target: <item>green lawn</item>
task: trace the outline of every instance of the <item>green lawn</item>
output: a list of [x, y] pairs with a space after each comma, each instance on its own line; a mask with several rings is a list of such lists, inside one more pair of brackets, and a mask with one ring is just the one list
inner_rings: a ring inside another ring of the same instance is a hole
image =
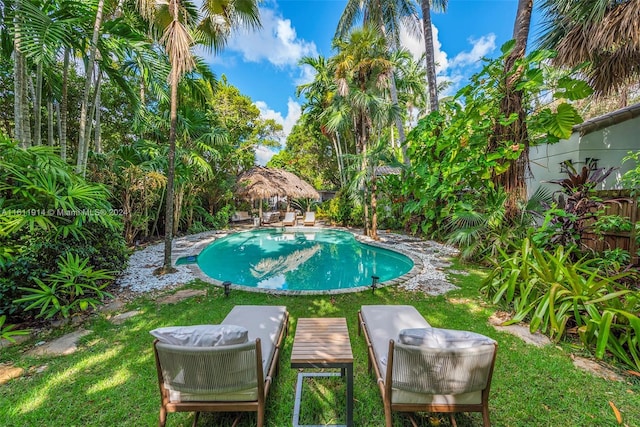
[[[433, 326], [476, 331], [496, 339], [499, 346], [490, 399], [490, 413], [494, 426], [618, 426], [610, 401], [619, 409], [626, 426], [640, 426], [640, 381], [630, 377], [626, 383], [606, 381], [573, 367], [567, 345], [536, 348], [511, 335], [496, 332], [486, 321], [496, 308], [482, 303], [477, 294], [482, 275], [474, 271], [470, 276], [457, 276], [461, 290], [437, 298], [387, 287], [373, 292], [328, 296], [281, 296], [235, 291], [226, 299], [220, 289], [200, 282], [193, 283], [190, 287], [208, 289], [207, 296], [194, 297], [172, 305], [159, 305], [148, 296], [139, 298], [127, 308], [143, 312], [120, 325], [114, 325], [102, 316], [93, 317], [84, 327], [94, 332], [82, 340], [78, 351], [70, 356], [39, 358], [22, 357], [20, 346], [3, 349], [0, 362], [10, 361], [31, 372], [26, 376], [0, 386], [0, 426], [154, 426], [158, 420], [159, 398], [150, 331], [160, 326], [217, 323], [237, 304], [263, 304], [286, 305], [291, 315], [290, 333], [286, 340], [280, 363], [280, 371], [269, 396], [266, 415], [268, 426], [290, 426], [294, 403], [296, 372], [289, 367], [289, 359], [297, 318], [329, 316], [347, 318], [355, 359], [354, 421], [356, 426], [384, 426], [381, 398], [373, 377], [368, 374], [365, 341], [357, 333], [357, 311], [362, 304], [414, 304]], [[339, 379], [324, 379], [305, 384], [301, 423], [344, 423], [344, 385]], [[200, 417], [200, 426], [231, 426], [234, 417], [217, 414]], [[191, 426], [192, 415], [181, 413], [168, 415], [168, 426]], [[423, 415], [418, 420], [420, 426], [449, 426], [448, 418]], [[480, 414], [460, 414], [455, 417], [459, 426], [482, 425]], [[255, 425], [255, 415], [244, 414], [239, 426]], [[402, 415], [395, 414], [395, 426], [411, 425]], [[45, 338], [37, 337], [25, 347]]]

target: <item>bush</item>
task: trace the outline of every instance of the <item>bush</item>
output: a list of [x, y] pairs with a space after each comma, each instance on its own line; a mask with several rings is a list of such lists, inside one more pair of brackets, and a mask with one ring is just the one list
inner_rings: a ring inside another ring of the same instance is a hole
[[607, 349], [617, 360], [640, 370], [640, 318], [636, 315], [640, 310], [640, 293], [626, 288], [618, 282], [628, 277], [631, 273], [622, 273], [609, 277], [601, 275], [599, 269], [594, 268], [596, 260], [583, 258], [575, 262], [571, 261], [571, 252], [559, 246], [553, 252], [536, 248], [527, 237], [519, 249], [510, 255], [500, 250], [500, 258], [495, 263], [495, 267], [483, 283], [482, 289], [494, 303], [503, 303], [515, 312], [513, 317], [507, 324], [529, 319], [531, 333], [539, 330], [549, 334], [555, 341], [563, 338], [568, 328], [575, 328], [584, 346], [595, 353], [596, 357], [603, 358]]
[[30, 287], [36, 289], [38, 281], [46, 281], [47, 277], [59, 271], [58, 257], [72, 255], [87, 261], [89, 267], [98, 270], [120, 271], [124, 266], [128, 255], [122, 234], [122, 219], [114, 214], [108, 201], [109, 194], [104, 186], [87, 182], [76, 174], [55, 152], [53, 148], [41, 146], [22, 149], [12, 142], [0, 139], [0, 245], [4, 250], [0, 255], [0, 313], [21, 320], [26, 314], [20, 311], [26, 305], [13, 302], [22, 295], [18, 287]]

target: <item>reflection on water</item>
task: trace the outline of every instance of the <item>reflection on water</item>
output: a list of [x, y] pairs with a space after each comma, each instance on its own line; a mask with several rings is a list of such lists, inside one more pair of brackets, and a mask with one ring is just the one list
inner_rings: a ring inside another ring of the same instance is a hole
[[333, 230], [325, 230], [314, 232], [280, 232], [274, 229], [261, 229], [231, 235], [214, 242], [198, 255], [198, 264], [205, 274], [222, 281], [228, 280], [236, 284], [263, 288], [297, 290], [321, 290], [351, 288], [370, 285], [372, 275], [380, 276], [380, 281], [389, 280], [404, 274], [412, 268], [413, 264], [409, 258], [396, 252], [361, 244], [350, 233]]
[[299, 266], [307, 261], [321, 249], [320, 245], [315, 245], [311, 247], [294, 251], [287, 255], [283, 255], [276, 258], [269, 257], [261, 259], [257, 263], [250, 265], [250, 270], [253, 277], [260, 279], [268, 275], [273, 276], [296, 270]]

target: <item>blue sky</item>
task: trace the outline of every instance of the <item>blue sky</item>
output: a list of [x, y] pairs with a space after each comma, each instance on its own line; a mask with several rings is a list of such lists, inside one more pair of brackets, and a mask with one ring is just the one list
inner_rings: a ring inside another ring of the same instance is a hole
[[[260, 7], [262, 29], [255, 31], [237, 30], [223, 53], [209, 59], [216, 76], [226, 75], [228, 81], [253, 100], [266, 118], [272, 118], [282, 123], [287, 134], [300, 115], [301, 100], [295, 96], [296, 86], [313, 78], [309, 69], [296, 65], [303, 56], [332, 56], [331, 41], [347, 0], [265, 0]], [[479, 58], [497, 56], [501, 45], [511, 38], [517, 6], [517, 0], [449, 0], [447, 13], [431, 13], [434, 30], [434, 47], [439, 65], [438, 77], [452, 82], [449, 92], [453, 92], [464, 84], [466, 79], [480, 68]], [[403, 37], [402, 42], [417, 58], [425, 50], [423, 41]], [[263, 165], [273, 153], [261, 148], [257, 153], [258, 162]], [[531, 36], [535, 36], [537, 29], [532, 25]]]

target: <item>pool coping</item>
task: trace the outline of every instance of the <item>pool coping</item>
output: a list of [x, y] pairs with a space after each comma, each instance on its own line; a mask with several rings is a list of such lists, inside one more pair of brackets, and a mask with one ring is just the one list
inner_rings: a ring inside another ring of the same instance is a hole
[[[311, 227], [307, 226], [281, 227], [264, 227], [241, 230], [218, 231], [209, 233], [200, 240], [189, 247], [189, 252], [174, 255], [172, 260], [173, 266], [178, 259], [187, 256], [196, 256], [205, 248], [214, 241], [232, 234], [240, 233], [258, 229], [277, 229], [295, 232], [303, 232], [329, 230], [345, 231], [351, 233], [358, 242], [371, 246], [393, 251], [409, 257], [413, 263], [412, 269], [403, 275], [393, 279], [377, 283], [377, 288], [399, 285], [409, 280], [422, 272], [424, 265], [422, 259], [410, 251], [398, 247], [390, 243], [386, 243], [363, 235], [356, 230], [343, 227]], [[264, 293], [275, 295], [325, 295], [362, 292], [373, 288], [369, 285], [350, 288], [327, 290], [283, 290], [253, 287], [232, 283], [230, 289], [240, 290], [249, 292]], [[223, 281], [209, 277], [200, 269], [197, 263], [192, 263], [182, 265], [188, 268], [191, 274], [196, 278], [219, 287], [223, 287]]]

